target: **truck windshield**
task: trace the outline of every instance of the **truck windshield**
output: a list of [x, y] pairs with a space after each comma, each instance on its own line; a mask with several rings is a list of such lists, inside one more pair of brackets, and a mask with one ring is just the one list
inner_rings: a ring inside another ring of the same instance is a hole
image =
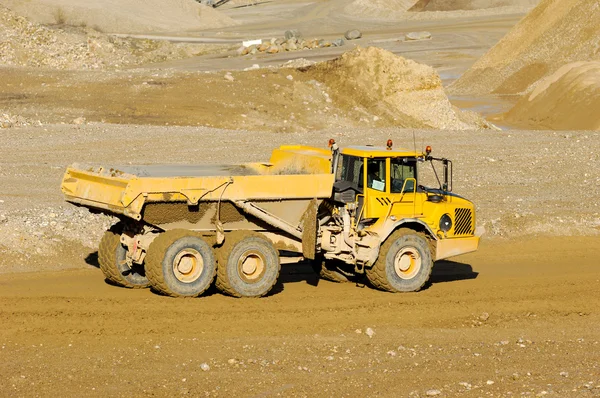
[[356, 187], [361, 188], [363, 187], [363, 165], [364, 163], [363, 158], [352, 156], [342, 155], [340, 157], [339, 164], [337, 169], [337, 173], [336, 180], [341, 181], [347, 181], [353, 183]]
[[412, 179], [416, 179], [416, 160], [408, 158], [391, 158], [391, 193], [401, 193], [404, 186], [404, 192], [414, 192], [414, 180], [407, 181], [405, 187], [404, 184], [405, 180], [410, 178]]

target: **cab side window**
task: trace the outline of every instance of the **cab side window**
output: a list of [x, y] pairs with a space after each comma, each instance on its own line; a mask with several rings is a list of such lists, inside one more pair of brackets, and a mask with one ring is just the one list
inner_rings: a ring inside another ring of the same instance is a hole
[[386, 163], [385, 159], [367, 159], [367, 182], [368, 188], [374, 189], [380, 191], [385, 192], [386, 188]]
[[[391, 193], [401, 193], [404, 186], [404, 193], [405, 192], [414, 192], [415, 189], [414, 184], [414, 180], [405, 180], [410, 179], [416, 179], [416, 163], [405, 158], [391, 158]], [[406, 185], [404, 185], [406, 181]]]
[[350, 182], [354, 184], [357, 188], [362, 188], [363, 184], [363, 158], [356, 157], [352, 156], [340, 156], [340, 165], [337, 170], [338, 170], [337, 180], [341, 180]]

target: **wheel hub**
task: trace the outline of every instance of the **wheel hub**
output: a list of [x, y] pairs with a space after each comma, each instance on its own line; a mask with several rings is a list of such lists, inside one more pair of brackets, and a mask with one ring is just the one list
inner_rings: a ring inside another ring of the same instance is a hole
[[403, 279], [410, 279], [414, 277], [419, 271], [421, 269], [422, 261], [420, 254], [415, 248], [411, 247], [406, 247], [399, 251], [396, 255], [394, 261], [394, 266], [397, 276]]
[[249, 281], [254, 281], [260, 278], [265, 270], [265, 262], [261, 256], [255, 253], [245, 253], [240, 259], [238, 263], [238, 268], [243, 278]]
[[175, 276], [179, 281], [187, 283], [193, 282], [199, 278], [204, 268], [204, 264], [203, 259], [199, 252], [194, 249], [185, 249], [178, 253], [173, 262], [173, 272]]

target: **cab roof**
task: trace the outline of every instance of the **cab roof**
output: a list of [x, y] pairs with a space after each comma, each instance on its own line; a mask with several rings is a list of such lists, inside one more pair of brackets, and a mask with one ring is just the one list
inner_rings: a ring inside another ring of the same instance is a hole
[[360, 157], [378, 158], [385, 157], [418, 157], [426, 155], [421, 152], [417, 152], [413, 150], [409, 150], [401, 148], [396, 148], [388, 149], [382, 146], [350, 146], [342, 149], [341, 154]]

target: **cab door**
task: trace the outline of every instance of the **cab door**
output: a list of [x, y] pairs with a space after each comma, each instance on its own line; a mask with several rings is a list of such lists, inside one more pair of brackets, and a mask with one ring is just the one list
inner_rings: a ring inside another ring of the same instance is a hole
[[389, 179], [389, 159], [385, 158], [366, 158], [364, 166], [365, 206], [362, 218], [378, 218], [385, 217], [389, 210], [392, 203], [390, 196]]
[[426, 195], [417, 191], [417, 163], [415, 158], [407, 158], [399, 157], [388, 159], [389, 171], [389, 185], [390, 193], [389, 198], [392, 202], [390, 214], [396, 216], [398, 219], [403, 218], [412, 218], [422, 216], [423, 212], [423, 203], [426, 199]]

